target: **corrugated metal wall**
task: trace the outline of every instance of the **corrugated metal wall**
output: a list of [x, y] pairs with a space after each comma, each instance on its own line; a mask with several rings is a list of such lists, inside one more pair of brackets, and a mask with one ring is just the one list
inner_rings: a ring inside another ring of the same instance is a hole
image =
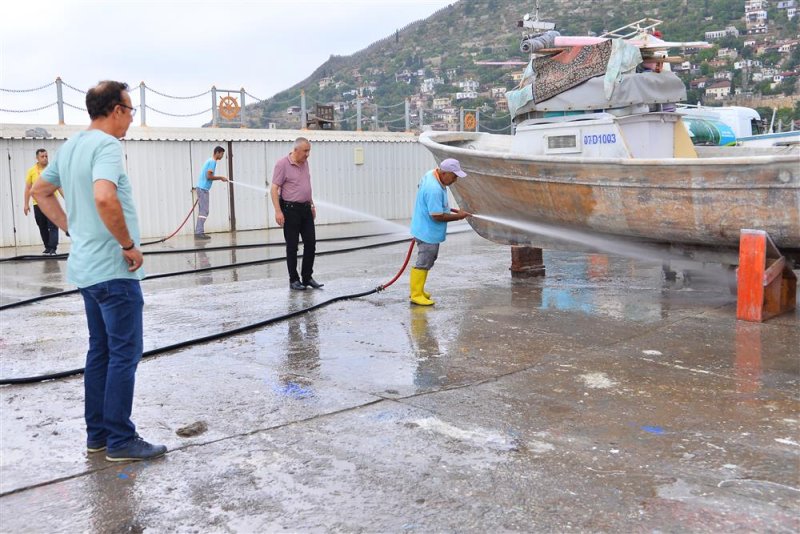
[[[220, 145], [227, 150], [225, 156], [217, 165], [217, 174], [232, 175], [234, 180], [256, 187], [268, 189], [275, 162], [290, 152], [292, 143], [279, 141], [173, 141], [125, 140], [126, 165], [133, 184], [143, 239], [159, 238], [171, 234], [189, 212], [194, 201], [192, 192], [202, 165], [212, 154], [214, 146]], [[418, 143], [407, 142], [337, 141], [314, 141], [309, 161], [315, 199], [388, 219], [405, 219], [411, 216], [417, 183], [422, 174], [435, 165], [432, 155]], [[7, 154], [7, 161], [0, 165], [0, 246], [23, 246], [39, 244], [38, 232], [32, 213], [25, 218], [22, 210], [25, 172], [35, 161], [35, 149], [47, 148], [51, 162], [63, 140], [0, 139], [0, 153]], [[233, 194], [236, 230], [262, 229], [276, 226], [271, 202], [266, 192], [215, 182], [210, 195], [210, 212], [206, 227], [207, 232], [230, 231], [232, 215], [229, 196]], [[317, 224], [329, 224], [365, 220], [350, 213], [319, 207]], [[196, 219], [196, 212], [180, 233], [192, 234]], [[355, 164], [356, 148], [363, 149], [364, 164]]]
[[4, 160], [0, 165], [0, 246], [12, 246], [16, 243], [25, 244], [41, 244], [38, 228], [35, 223], [33, 209], [25, 216], [23, 211], [24, 201], [25, 177], [28, 169], [36, 163], [35, 153], [37, 149], [42, 148], [46, 149], [51, 159], [64, 141], [54, 140], [36, 140], [32, 139], [10, 140], [0, 139], [0, 152]]

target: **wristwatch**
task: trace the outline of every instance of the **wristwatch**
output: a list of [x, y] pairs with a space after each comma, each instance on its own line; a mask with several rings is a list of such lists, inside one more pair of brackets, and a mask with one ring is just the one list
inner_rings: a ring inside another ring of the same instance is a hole
[[131, 244], [129, 246], [125, 247], [121, 245], [120, 246], [123, 251], [128, 251], [133, 249], [134, 247], [135, 249], [135, 242], [131, 240]]

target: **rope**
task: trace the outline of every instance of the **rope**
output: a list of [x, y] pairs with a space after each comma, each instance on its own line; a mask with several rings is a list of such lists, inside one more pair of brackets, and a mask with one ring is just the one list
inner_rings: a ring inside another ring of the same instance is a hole
[[200, 112], [187, 114], [174, 114], [158, 110], [148, 105], [144, 106], [150, 110], [163, 115], [174, 117], [189, 117], [202, 115], [209, 112], [213, 109], [211, 108], [206, 109]]
[[54, 81], [39, 87], [28, 89], [14, 89], [0, 88], [0, 92], [16, 93], [20, 93], [33, 92], [41, 90], [51, 86], [57, 83]]
[[22, 113], [35, 112], [46, 109], [53, 106], [57, 105], [58, 102], [53, 102], [53, 103], [37, 108], [32, 109], [20, 110], [16, 110], [4, 109], [0, 108], [0, 112], [18, 113]]
[[145, 89], [150, 91], [158, 95], [163, 97], [182, 100], [186, 100], [198, 98], [209, 94], [212, 90], [208, 90], [202, 93], [196, 95], [188, 96], [177, 96], [165, 94], [158, 91], [150, 87], [145, 85]]

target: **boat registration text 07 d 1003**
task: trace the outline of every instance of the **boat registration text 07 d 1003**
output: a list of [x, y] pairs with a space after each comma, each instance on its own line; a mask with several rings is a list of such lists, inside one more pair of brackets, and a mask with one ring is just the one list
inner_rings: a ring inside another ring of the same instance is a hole
[[617, 141], [615, 132], [608, 134], [599, 134], [583, 135], [583, 144], [586, 145], [611, 144], [615, 144]]

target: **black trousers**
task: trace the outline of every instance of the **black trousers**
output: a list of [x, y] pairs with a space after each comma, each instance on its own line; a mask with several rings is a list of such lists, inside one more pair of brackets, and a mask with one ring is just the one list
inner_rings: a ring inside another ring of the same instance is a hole
[[33, 205], [35, 221], [39, 229], [41, 238], [45, 249], [49, 250], [56, 251], [59, 239], [59, 228], [47, 218], [38, 205]]
[[[285, 219], [283, 230], [286, 246], [287, 266], [290, 282], [301, 280], [305, 283], [312, 278], [315, 255], [315, 249], [316, 241], [314, 221], [310, 204], [286, 202], [281, 201], [281, 208]], [[303, 256], [300, 277], [297, 272], [297, 261], [299, 240], [302, 236], [303, 246]]]

